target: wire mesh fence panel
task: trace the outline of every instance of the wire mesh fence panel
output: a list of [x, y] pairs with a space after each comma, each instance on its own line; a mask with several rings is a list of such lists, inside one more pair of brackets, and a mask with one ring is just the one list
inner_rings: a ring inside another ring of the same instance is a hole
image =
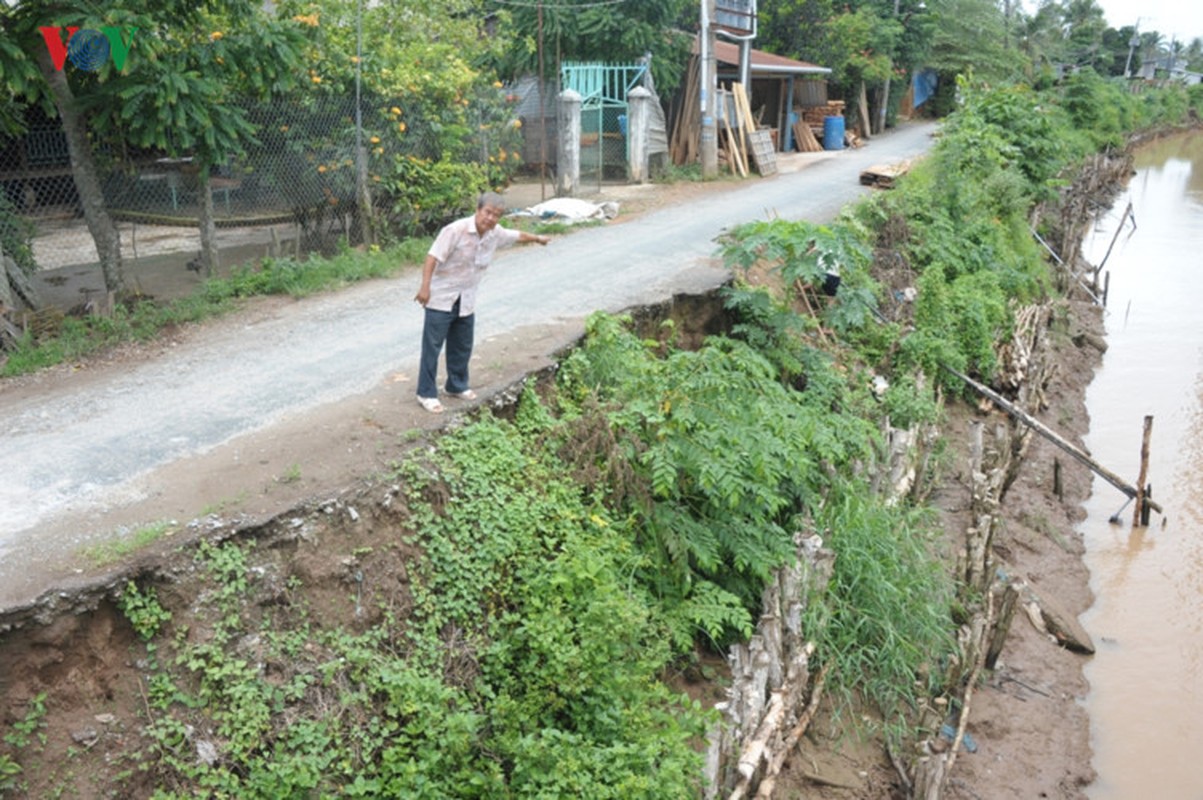
[[[365, 98], [357, 110], [354, 98], [314, 97], [253, 104], [244, 109], [256, 133], [241, 155], [211, 168], [208, 181], [220, 265], [227, 268], [269, 256], [299, 257], [361, 242], [365, 237], [364, 212], [372, 221], [377, 237], [393, 240], [428, 233], [469, 208], [478, 191], [504, 183], [521, 161], [521, 124], [513, 114], [516, 97], [495, 85], [484, 86], [451, 114], [394, 98]], [[136, 151], [119, 142], [96, 146], [95, 156], [106, 211], [119, 232], [124, 273], [134, 276], [133, 290], [143, 291], [159, 271], [200, 272], [202, 193], [201, 165], [191, 156]], [[8, 252], [25, 247], [22, 265], [49, 280], [66, 280], [99, 264], [96, 246], [84, 216], [60, 123], [31, 110], [25, 135], [0, 140], [0, 229]], [[98, 290], [90, 283], [78, 289], [85, 294]]]

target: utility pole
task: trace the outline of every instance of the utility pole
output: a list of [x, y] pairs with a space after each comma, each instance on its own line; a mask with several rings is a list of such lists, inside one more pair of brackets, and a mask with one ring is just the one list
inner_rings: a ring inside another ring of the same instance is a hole
[[716, 11], [716, 0], [701, 0], [699, 42], [700, 77], [699, 84], [699, 100], [701, 109], [700, 152], [703, 179], [710, 180], [718, 177], [718, 153], [716, 111], [716, 95], [717, 81], [716, 77], [715, 36], [714, 18]]
[[1129, 42], [1129, 50], [1125, 66], [1124, 75], [1125, 79], [1131, 78], [1131, 65], [1135, 49], [1140, 45], [1139, 28], [1140, 17], [1139, 16], [1134, 27], [1134, 32]]
[[[891, 78], [890, 73], [887, 73], [884, 83], [882, 94], [881, 106], [879, 110], [878, 129], [876, 132], [880, 133], [885, 131], [889, 101]], [[893, 9], [893, 15], [896, 19], [899, 14], [899, 0], [894, 0]], [[892, 73], [894, 66], [893, 58], [891, 58], [890, 72]]]
[[538, 71], [537, 90], [539, 94], [540, 114], [540, 175], [541, 201], [546, 200], [547, 139], [548, 133], [544, 94], [547, 84], [545, 73], [544, 56], [543, 7], [543, 1], [539, 0], [537, 8], [537, 39]]

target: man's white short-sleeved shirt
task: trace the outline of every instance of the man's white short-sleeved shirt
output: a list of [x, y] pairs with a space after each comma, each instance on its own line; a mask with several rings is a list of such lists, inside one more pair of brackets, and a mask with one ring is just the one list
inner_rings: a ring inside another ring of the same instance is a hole
[[506, 247], [518, 241], [521, 232], [497, 226], [482, 236], [477, 232], [474, 215], [450, 223], [442, 229], [427, 253], [438, 261], [431, 280], [431, 295], [426, 308], [442, 311], [450, 311], [458, 297], [460, 301], [459, 314], [465, 316], [474, 313], [477, 288], [491, 262], [494, 252], [500, 247]]

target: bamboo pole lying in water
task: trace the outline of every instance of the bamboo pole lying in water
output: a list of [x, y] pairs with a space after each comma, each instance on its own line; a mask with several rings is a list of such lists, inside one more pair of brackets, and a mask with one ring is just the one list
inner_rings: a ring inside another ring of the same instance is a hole
[[[1094, 460], [1084, 452], [991, 389], [954, 369], [945, 365], [947, 371], [959, 378], [976, 391], [994, 402], [1016, 419], [1029, 427], [1091, 469], [1130, 498], [1135, 498], [1142, 493], [1136, 488]], [[1144, 506], [1160, 514], [1164, 513], [1161, 507], [1148, 497], [1144, 497]]]

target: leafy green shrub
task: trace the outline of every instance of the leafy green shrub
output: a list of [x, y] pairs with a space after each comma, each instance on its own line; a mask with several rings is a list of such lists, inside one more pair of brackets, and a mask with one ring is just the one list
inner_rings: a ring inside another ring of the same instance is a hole
[[170, 621], [173, 615], [160, 604], [153, 588], [141, 589], [130, 579], [118, 599], [118, 606], [141, 639], [148, 642], [157, 634], [162, 625]]
[[996, 367], [995, 343], [1009, 339], [1013, 321], [997, 276], [989, 272], [960, 276], [949, 281], [941, 270], [928, 270], [919, 279], [915, 315], [916, 330], [902, 342], [902, 364], [914, 365], [946, 384], [955, 393], [964, 389], [956, 383], [946, 383], [950, 378], [939, 369], [944, 366], [975, 374], [989, 382]]
[[1203, 84], [1196, 84], [1187, 88], [1187, 101], [1190, 109], [1196, 112], [1203, 111]]
[[953, 191], [975, 180], [986, 180], [1000, 170], [1012, 170], [1026, 180], [1028, 202], [1047, 195], [1049, 184], [1074, 155], [1067, 147], [1063, 132], [1067, 125], [1061, 112], [1047, 97], [1022, 86], [1007, 86], [991, 89], [973, 86], [969, 81], [961, 80], [958, 85], [964, 96], [963, 105], [946, 120], [944, 132], [932, 156], [940, 165], [943, 179], [949, 181], [948, 190]]
[[474, 209], [477, 196], [489, 187], [489, 177], [485, 168], [478, 164], [431, 160], [411, 155], [396, 155], [388, 165], [380, 167], [380, 186], [384, 195], [378, 202], [384, 205], [384, 214], [394, 235], [409, 236], [429, 234], [450, 220], [469, 213]]
[[[800, 302], [802, 292], [818, 293], [830, 275], [838, 276], [837, 302], [821, 305], [818, 311], [823, 322], [842, 336], [854, 335], [868, 327], [877, 313], [876, 286], [868, 274], [871, 232], [856, 215], [846, 214], [830, 226], [801, 221], [775, 221], [746, 223], [728, 232], [722, 239], [720, 250], [726, 264], [746, 274], [754, 267], [766, 267], [779, 277], [783, 293], [781, 304], [774, 304], [770, 298], [747, 295], [747, 287], [739, 286], [725, 292], [726, 303], [767, 334], [793, 317], [793, 322], [783, 325], [787, 329], [798, 323], [806, 327], [813, 323], [787, 309]], [[772, 335], [777, 342], [769, 349], [779, 356], [789, 358], [781, 349], [783, 331]], [[741, 336], [753, 333], [748, 327], [736, 327]], [[797, 374], [787, 368], [787, 378]], [[784, 314], [773, 321], [769, 317]]]
[[540, 441], [555, 424], [530, 391], [523, 397], [522, 426], [486, 418], [444, 439], [435, 460], [440, 480], [450, 493], [439, 512], [420, 501], [410, 500], [426, 552], [413, 630], [417, 652], [442, 662], [442, 631], [459, 629], [474, 648], [481, 677], [477, 690], [486, 690], [492, 738], [487, 746], [513, 767], [507, 776], [512, 796], [687, 797], [696, 790], [697, 760], [685, 742], [699, 733], [697, 712], [683, 707], [654, 679], [671, 655], [652, 610], [653, 599], [631, 584], [628, 575], [642, 559], [629, 526], [598, 509], [566, 476], [570, 473]]
[[1188, 110], [1191, 106], [1191, 96], [1186, 88], [1179, 84], [1173, 83], [1146, 94], [1144, 108], [1151, 124], [1164, 124], [1173, 125], [1180, 124], [1186, 120]]
[[812, 319], [794, 312], [786, 303], [774, 297], [767, 287], [752, 287], [742, 284], [733, 284], [723, 290], [724, 306], [735, 315], [736, 320], [732, 328], [732, 335], [741, 339], [773, 362], [786, 383], [792, 382], [804, 374], [805, 333], [817, 325]]
[[1133, 129], [1135, 105], [1122, 84], [1106, 80], [1088, 67], [1077, 71], [1066, 79], [1062, 90], [1061, 105], [1068, 112], [1071, 124], [1077, 129], [1088, 133], [1095, 149], [1124, 147], [1128, 133]]
[[[713, 336], [697, 352], [673, 351], [661, 356], [624, 328], [623, 319], [597, 313], [589, 320], [585, 344], [567, 359], [561, 371], [561, 396], [578, 401], [595, 394], [603, 404], [616, 404], [609, 423], [630, 436], [629, 463], [651, 495], [623, 505], [615, 513], [637, 515], [650, 562], [640, 573], [659, 597], [685, 604], [693, 597], [704, 580], [735, 597], [750, 611], [757, 609], [764, 579], [792, 553], [792, 535], [798, 518], [820, 497], [824, 468], [847, 469], [852, 462], [870, 457], [876, 429], [855, 415], [831, 413], [845, 397], [838, 378], [826, 380], [830, 366], [816, 360], [809, 364], [807, 391], [801, 393], [783, 384], [779, 369], [744, 342]], [[704, 629], [709, 635], [747, 633], [746, 617], [729, 617], [721, 627]]]

